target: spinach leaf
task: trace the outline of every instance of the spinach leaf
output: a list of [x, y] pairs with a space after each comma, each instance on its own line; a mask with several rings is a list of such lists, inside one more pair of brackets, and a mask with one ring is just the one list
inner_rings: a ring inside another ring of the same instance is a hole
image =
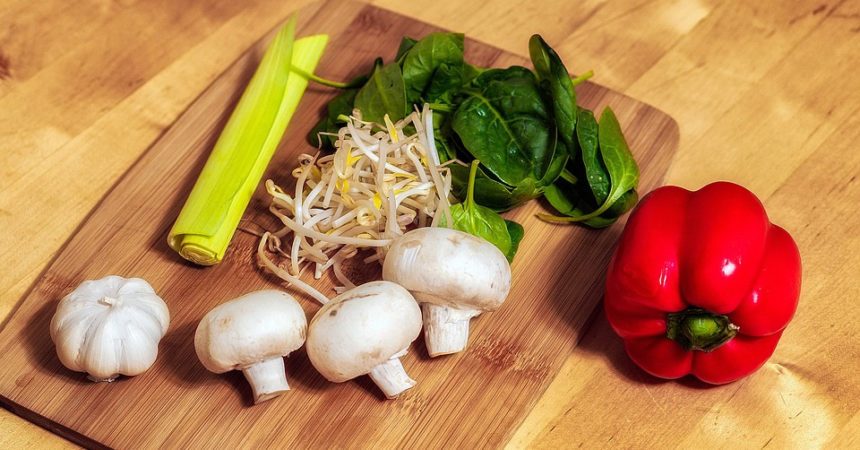
[[[494, 179], [479, 167], [475, 181], [474, 196], [477, 203], [499, 212], [508, 210], [541, 195], [541, 190], [536, 184], [536, 180], [528, 178], [514, 188]], [[448, 165], [452, 175], [453, 194], [458, 198], [462, 199], [466, 197], [469, 181], [469, 169], [457, 164]]]
[[580, 108], [576, 128], [576, 133], [578, 141], [585, 174], [597, 205], [602, 204], [606, 199], [609, 193], [610, 187], [610, 180], [603, 163], [600, 158], [600, 153], [598, 147], [598, 123], [591, 111]]
[[577, 102], [574, 87], [569, 74], [557, 53], [543, 40], [541, 36], [536, 34], [529, 39], [529, 53], [536, 73], [542, 87], [549, 92], [552, 102], [555, 121], [560, 139], [569, 147], [573, 144], [575, 125], [577, 118]]
[[[607, 106], [602, 113], [598, 125], [598, 148], [611, 183], [609, 191], [605, 199], [599, 207], [588, 213], [583, 213], [582, 206], [589, 203], [576, 190], [578, 184], [571, 185], [574, 189], [558, 189], [564, 180], [558, 180], [553, 191], [545, 190], [545, 196], [558, 211], [570, 217], [540, 216], [546, 220], [565, 222], [583, 221], [590, 225], [589, 220], [603, 218], [607, 220], [613, 220], [631, 208], [639, 198], [635, 190], [638, 185], [639, 170], [623, 136], [619, 123], [611, 109]], [[613, 217], [606, 217], [607, 213]]]
[[[470, 170], [468, 192], [463, 202], [451, 206], [451, 213], [453, 222], [452, 228], [463, 231], [486, 240], [494, 245], [502, 251], [510, 261], [516, 252], [516, 248], [512, 250], [512, 239], [507, 221], [494, 211], [478, 204], [474, 200], [474, 187], [479, 161], [475, 159], [470, 166]], [[517, 246], [522, 236], [522, 230], [518, 231], [514, 225], [510, 225], [517, 234], [516, 239]]]
[[457, 159], [457, 145], [455, 133], [451, 130], [450, 123], [450, 115], [440, 112], [436, 110], [432, 110], [433, 127], [436, 150], [441, 162], [445, 162], [449, 160]]
[[356, 94], [354, 106], [361, 111], [363, 120], [383, 124], [385, 114], [394, 122], [405, 117], [407, 113], [407, 107], [403, 76], [398, 65], [393, 63], [376, 68], [368, 81]]
[[[438, 79], [435, 83], [437, 86], [434, 93], [438, 95], [442, 92], [438, 86], [458, 87], [462, 85], [463, 67], [464, 35], [460, 33], [431, 33], [413, 44], [403, 56], [402, 67], [402, 74], [406, 91], [406, 97], [410, 104], [419, 103], [432, 100], [423, 96], [433, 80]], [[437, 73], [442, 65], [446, 66], [442, 73]]]
[[[583, 207], [587, 204], [581, 197], [581, 192], [573, 185], [564, 179], [560, 179], [555, 183], [545, 188], [543, 192], [545, 198], [550, 204], [555, 209], [560, 213], [567, 216], [580, 216], [584, 214]], [[607, 211], [603, 215], [584, 220], [582, 223], [593, 228], [601, 228], [609, 226], [617, 220], [619, 215], [614, 212]]]
[[523, 226], [516, 222], [505, 219], [506, 226], [511, 239], [511, 244], [510, 248], [506, 254], [506, 257], [509, 262], [512, 262], [515, 256], [521, 241], [524, 236], [524, 230]]
[[404, 36], [401, 41], [396, 54], [395, 59], [396, 62], [401, 63], [406, 53], [419, 41], [408, 36]]
[[618, 121], [614, 113], [610, 108], [606, 107], [601, 114], [599, 121], [599, 130], [598, 135], [600, 152], [611, 181], [611, 188], [607, 197], [600, 209], [606, 209], [621, 198], [627, 191], [637, 189], [639, 178], [639, 171], [638, 166], [627, 144]]
[[635, 189], [631, 189], [623, 194], [608, 210], [599, 217], [612, 217], [616, 218], [633, 208], [639, 199], [637, 191]]
[[579, 200], [575, 195], [571, 195], [570, 189], [564, 189], [563, 180], [558, 180], [557, 182], [549, 186], [544, 189], [544, 197], [557, 212], [564, 215], [579, 215], [580, 211], [577, 206]]
[[458, 93], [463, 83], [464, 73], [463, 74], [464, 67], [462, 63], [458, 64], [441, 63], [435, 70], [430, 80], [420, 101], [415, 102], [416, 104], [425, 102], [437, 104], [437, 109], [439, 103], [444, 104], [452, 104], [454, 100], [454, 96]]
[[534, 74], [523, 67], [514, 66], [507, 69], [489, 69], [474, 80], [464, 94], [464, 99], [455, 112], [452, 121], [452, 127], [469, 153], [481, 161], [486, 169], [506, 184], [515, 186], [527, 179], [539, 180], [545, 174], [553, 156], [555, 140], [553, 134], [552, 120], [545, 105]]
[[353, 87], [344, 89], [341, 93], [332, 99], [327, 106], [327, 113], [313, 128], [307, 136], [307, 140], [311, 145], [316, 146], [324, 150], [335, 150], [334, 144], [336, 137], [328, 135], [320, 135], [319, 133], [324, 132], [336, 134], [339, 130], [341, 121], [337, 119], [341, 115], [348, 116], [352, 114], [356, 95], [359, 90], [367, 81], [376, 70], [381, 67], [383, 62], [382, 58], [376, 58], [370, 71], [364, 74], [357, 76], [346, 84]]
[[566, 165], [569, 160], [570, 155], [565, 142], [557, 140], [555, 144], [555, 150], [549, 166], [543, 177], [536, 184], [542, 188], [552, 184], [561, 174]]
[[451, 206], [451, 211], [453, 222], [453, 228], [458, 230], [463, 231], [486, 240], [494, 245], [501, 250], [503, 254], [508, 255], [511, 247], [511, 238], [504, 219], [495, 212], [488, 208], [480, 207], [484, 210], [478, 210], [473, 207], [470, 208], [462, 203]]
[[468, 63], [464, 63], [464, 75], [463, 82], [464, 86], [468, 84], [483, 73], [490, 69], [476, 66], [472, 65]]

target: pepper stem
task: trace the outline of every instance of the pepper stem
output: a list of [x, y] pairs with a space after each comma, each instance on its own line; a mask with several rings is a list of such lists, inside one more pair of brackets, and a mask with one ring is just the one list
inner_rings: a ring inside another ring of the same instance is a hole
[[727, 316], [718, 314], [699, 308], [688, 308], [682, 311], [669, 313], [667, 319], [667, 337], [676, 341], [688, 350], [698, 350], [706, 352], [712, 351], [729, 341], [738, 333], [739, 327], [731, 323]]

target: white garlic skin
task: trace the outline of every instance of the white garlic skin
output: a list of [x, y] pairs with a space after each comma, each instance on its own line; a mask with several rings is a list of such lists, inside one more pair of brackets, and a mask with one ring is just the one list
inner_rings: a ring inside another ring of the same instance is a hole
[[61, 300], [50, 324], [50, 333], [60, 360], [64, 366], [74, 371], [87, 372], [93, 381], [112, 381], [120, 375], [135, 376], [149, 369], [157, 357], [158, 343], [167, 331], [170, 318], [167, 306], [147, 282], [139, 278], [125, 278], [113, 275], [97, 280], [90, 280], [83, 283]]

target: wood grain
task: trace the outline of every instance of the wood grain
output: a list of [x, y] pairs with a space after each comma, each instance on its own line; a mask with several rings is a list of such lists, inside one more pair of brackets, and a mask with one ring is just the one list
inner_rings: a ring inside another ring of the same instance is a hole
[[[237, 234], [222, 264], [205, 270], [186, 263], [166, 247], [166, 234], [236, 100], [256, 65], [263, 41], [237, 61], [207, 89], [104, 198], [43, 275], [0, 334], [0, 399], [12, 410], [85, 446], [136, 447], [224, 445], [246, 447], [275, 444], [302, 447], [363, 445], [431, 448], [497, 446], [507, 442], [577, 343], [602, 293], [601, 278], [623, 223], [602, 231], [543, 223], [534, 217], [541, 207], [536, 201], [507, 214], [525, 225], [527, 233], [513, 267], [514, 279], [510, 300], [501, 311], [474, 320], [469, 348], [463, 354], [430, 360], [420, 341], [403, 361], [408, 372], [421, 383], [395, 401], [385, 401], [368, 380], [362, 379], [338, 385], [330, 384], [314, 371], [302, 350], [288, 358], [288, 375], [296, 388], [279, 400], [251, 407], [248, 388], [239, 373], [218, 376], [205, 371], [193, 352], [193, 333], [201, 317], [216, 304], [258, 288], [280, 286], [274, 278], [256, 267], [254, 256], [255, 236]], [[59, 299], [82, 280], [98, 278], [110, 273], [146, 278], [171, 307], [172, 325], [161, 346], [161, 357], [145, 375], [108, 384], [94, 384], [60, 366], [46, 329]], [[402, 35], [424, 36], [434, 27], [383, 10], [355, 3], [332, 2], [300, 11], [300, 35], [326, 31], [333, 37], [317, 72], [333, 78], [346, 78], [367, 69], [376, 54], [392, 58]], [[675, 122], [657, 109], [589, 82], [580, 89], [581, 104], [598, 111], [611, 104], [641, 165], [643, 192], [658, 186], [673, 155], [678, 136]], [[314, 151], [303, 139], [334, 91], [314, 85], [306, 95], [266, 176], [288, 184], [298, 153]], [[528, 63], [524, 58], [469, 40], [465, 57], [476, 65], [498, 67]], [[260, 187], [246, 215], [245, 221], [271, 229], [276, 225], [266, 210], [266, 194]], [[309, 297], [302, 304], [311, 315], [318, 307]], [[314, 283], [325, 292], [332, 292], [330, 279]]]
[[[857, 56], [860, 52], [860, 3], [856, 0], [603, 0], [522, 2], [514, 0], [408, 2], [373, 0], [375, 4], [441, 27], [456, 30], [514, 54], [525, 54], [528, 36], [539, 31], [577, 74], [594, 68], [596, 82], [665, 110], [680, 124], [680, 146], [665, 182], [693, 189], [720, 178], [743, 183], [759, 195], [773, 220], [791, 232], [799, 243], [804, 265], [804, 285], [798, 312], [768, 366], [738, 383], [713, 389], [681, 382], [656, 382], [632, 365], [599, 313], [508, 445], [513, 448], [617, 447], [622, 448], [700, 448], [705, 445], [744, 448], [857, 448], [860, 440], [860, 340], [856, 338], [856, 300], [860, 295], [860, 245], [855, 207], [860, 201], [856, 140], [858, 93]], [[106, 192], [213, 80], [267, 30], [310, 0], [249, 0], [238, 3], [225, 1], [83, 0], [79, 2], [11, 0], [0, 3], [0, 229], [0, 254], [7, 263], [0, 272], [0, 317], [6, 317]], [[71, 444], [0, 408], [0, 448], [65, 448]], [[112, 63], [133, 47], [152, 68]], [[111, 67], [108, 79], [100, 75], [103, 67]]]

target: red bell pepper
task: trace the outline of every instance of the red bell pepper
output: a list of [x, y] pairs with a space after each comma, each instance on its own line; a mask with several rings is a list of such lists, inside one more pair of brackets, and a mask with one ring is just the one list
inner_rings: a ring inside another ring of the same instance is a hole
[[631, 215], [614, 254], [608, 272], [604, 305], [610, 325], [623, 339], [627, 353], [638, 366], [658, 377], [672, 379], [691, 374], [708, 383], [717, 384], [732, 382], [757, 370], [771, 356], [784, 329], [794, 315], [800, 293], [801, 263], [797, 245], [786, 231], [770, 222], [762, 204], [751, 192], [736, 184], [718, 181], [694, 192], [672, 186], [659, 187], [643, 199]]

